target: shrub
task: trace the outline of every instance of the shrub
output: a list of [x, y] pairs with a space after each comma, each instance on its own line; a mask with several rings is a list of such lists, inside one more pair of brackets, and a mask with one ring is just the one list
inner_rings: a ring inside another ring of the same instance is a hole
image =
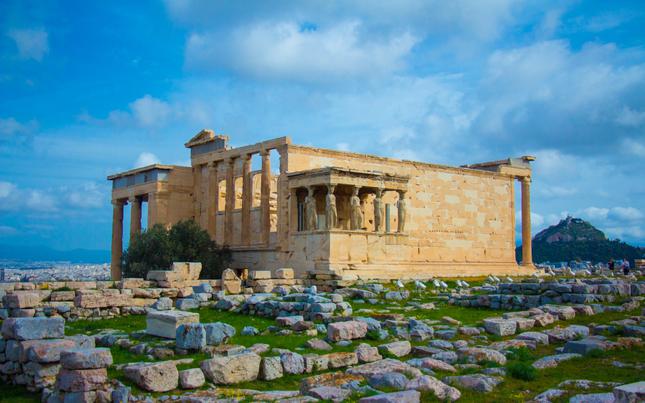
[[192, 220], [178, 222], [170, 230], [159, 223], [132, 238], [129, 246], [123, 255], [123, 272], [126, 277], [140, 277], [145, 278], [149, 270], [168, 270], [172, 263], [176, 261], [201, 262], [202, 266], [201, 278], [215, 278], [219, 277], [230, 261], [230, 250], [219, 248], [210, 238], [209, 234]]
[[531, 381], [536, 379], [537, 375], [537, 370], [530, 364], [526, 362], [520, 361], [516, 361], [507, 365], [507, 371], [510, 376], [514, 378], [527, 381]]
[[533, 353], [529, 349], [525, 347], [521, 347], [517, 348], [510, 348], [506, 355], [509, 360], [514, 361], [519, 361], [523, 362], [534, 361], [535, 358]]

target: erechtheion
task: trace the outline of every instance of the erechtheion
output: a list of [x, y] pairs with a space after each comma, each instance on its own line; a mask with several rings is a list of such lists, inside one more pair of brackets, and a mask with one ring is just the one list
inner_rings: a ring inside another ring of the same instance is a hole
[[[492, 274], [526, 274], [532, 272], [530, 213], [531, 157], [527, 156], [458, 167], [454, 167], [294, 145], [287, 136], [237, 148], [228, 147], [228, 136], [216, 135], [212, 130], [203, 130], [185, 144], [191, 153], [191, 167], [157, 164], [109, 176], [113, 186], [112, 197], [113, 207], [112, 268], [113, 278], [120, 278], [124, 206], [130, 205], [130, 235], [141, 231], [142, 203], [148, 202], [147, 224], [172, 225], [180, 220], [193, 219], [203, 227], [219, 245], [228, 246], [232, 252], [234, 268], [274, 270], [281, 267], [292, 267], [300, 278], [312, 273], [345, 278], [428, 278], [432, 276], [466, 276]], [[521, 181], [523, 261], [519, 266], [515, 260], [515, 182]], [[252, 171], [252, 160], [259, 157], [260, 171]]]

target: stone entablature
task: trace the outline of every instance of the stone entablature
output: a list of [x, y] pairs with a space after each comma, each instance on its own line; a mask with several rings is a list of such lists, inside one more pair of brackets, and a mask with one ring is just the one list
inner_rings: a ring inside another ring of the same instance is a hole
[[[432, 276], [498, 274], [529, 274], [533, 268], [530, 247], [530, 156], [457, 167], [409, 161], [296, 145], [286, 136], [236, 148], [228, 147], [228, 137], [204, 129], [185, 144], [191, 151], [191, 167], [177, 167], [170, 172], [182, 172], [181, 191], [188, 196], [178, 208], [167, 208], [175, 216], [164, 223], [171, 225], [179, 219], [194, 219], [218, 244], [228, 246], [233, 252], [232, 267], [239, 269], [274, 270], [280, 267], [293, 267], [298, 277], [305, 278], [308, 272], [345, 274], [350, 278], [426, 278]], [[515, 263], [515, 179], [521, 180], [522, 202], [523, 270]], [[114, 212], [113, 271], [117, 275], [120, 255], [123, 211], [117, 205]], [[131, 235], [140, 231], [140, 207], [135, 196], [131, 205]], [[277, 175], [271, 171], [272, 154], [279, 159]], [[261, 170], [251, 171], [252, 159], [260, 157]]]

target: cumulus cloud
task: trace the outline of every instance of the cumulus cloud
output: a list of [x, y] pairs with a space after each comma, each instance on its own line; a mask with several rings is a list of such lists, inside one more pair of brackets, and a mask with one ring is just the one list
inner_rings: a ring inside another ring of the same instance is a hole
[[40, 62], [49, 51], [48, 34], [44, 29], [40, 28], [38, 29], [13, 29], [8, 32], [8, 36], [13, 39], [17, 47], [20, 59], [31, 59]]
[[143, 152], [141, 153], [140, 153], [134, 165], [134, 168], [144, 167], [146, 166], [160, 163], [160, 161], [158, 157], [152, 153], [148, 152]]
[[186, 47], [186, 62], [191, 67], [210, 69], [220, 67], [225, 67], [258, 77], [294, 79], [305, 81], [325, 81], [339, 79], [380, 76], [402, 69], [404, 65], [403, 60], [417, 40], [409, 33], [404, 32], [378, 41], [362, 35], [360, 21], [347, 21], [328, 26], [314, 27], [308, 29], [294, 22], [262, 23], [237, 29], [228, 37], [219, 32], [202, 34], [194, 33], [189, 37]]
[[[137, 99], [129, 104], [127, 111], [121, 110], [115, 110], [110, 112], [108, 116], [107, 121], [118, 126], [132, 126], [150, 129], [162, 127], [166, 124], [173, 114], [173, 110], [169, 103], [147, 94], [142, 97]], [[95, 120], [85, 112], [79, 118], [84, 121], [89, 122]]]
[[0, 146], [5, 145], [23, 145], [30, 141], [32, 135], [37, 127], [37, 123], [33, 120], [25, 123], [17, 121], [14, 117], [9, 117], [7, 118], [0, 118]]
[[73, 188], [68, 186], [50, 189], [37, 189], [20, 187], [13, 183], [5, 181], [0, 181], [0, 212], [21, 212], [34, 213], [71, 212], [71, 210], [62, 209], [63, 207], [70, 206], [82, 209], [90, 209], [99, 208], [104, 205], [104, 200], [108, 200], [107, 185], [102, 186], [95, 183], [85, 183]]

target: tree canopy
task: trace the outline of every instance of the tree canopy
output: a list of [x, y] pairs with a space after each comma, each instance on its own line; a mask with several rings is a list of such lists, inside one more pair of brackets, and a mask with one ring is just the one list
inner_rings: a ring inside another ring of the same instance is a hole
[[124, 275], [128, 277], [145, 277], [149, 270], [169, 270], [173, 262], [181, 261], [192, 262], [202, 262], [201, 278], [219, 278], [222, 272], [230, 261], [230, 251], [225, 248], [220, 248], [210, 238], [209, 234], [204, 230], [193, 220], [179, 222], [169, 229], [161, 224], [157, 224], [131, 238], [129, 248], [124, 252], [122, 264]]

